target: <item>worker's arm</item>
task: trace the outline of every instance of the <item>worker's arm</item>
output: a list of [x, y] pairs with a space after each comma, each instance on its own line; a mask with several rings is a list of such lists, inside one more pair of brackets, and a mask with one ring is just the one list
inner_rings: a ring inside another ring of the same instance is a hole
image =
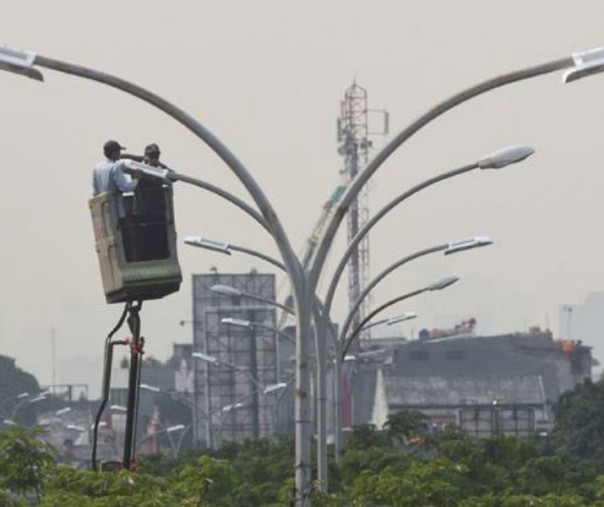
[[124, 162], [122, 160], [115, 164], [113, 169], [112, 176], [114, 182], [117, 187], [120, 191], [125, 192], [134, 191], [137, 186], [139, 173], [132, 173], [132, 180], [127, 178], [124, 172]]

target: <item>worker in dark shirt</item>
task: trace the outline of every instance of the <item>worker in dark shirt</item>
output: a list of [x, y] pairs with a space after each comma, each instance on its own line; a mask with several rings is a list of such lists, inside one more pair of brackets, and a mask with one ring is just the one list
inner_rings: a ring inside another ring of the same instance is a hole
[[[164, 215], [165, 211], [165, 204], [163, 184], [161, 179], [145, 176], [143, 175], [139, 180], [137, 187], [135, 191], [136, 207], [138, 214], [151, 216]], [[157, 144], [153, 143], [145, 147], [143, 163], [155, 167], [166, 168], [159, 160], [161, 152]]]
[[[167, 247], [166, 225], [165, 221], [166, 208], [164, 183], [157, 178], [147, 177], [142, 174], [135, 190], [135, 211], [140, 231], [138, 235], [140, 239], [139, 260], [146, 260], [166, 258], [169, 254]], [[159, 160], [161, 153], [159, 146], [155, 143], [145, 146], [143, 163], [154, 167], [167, 168]]]

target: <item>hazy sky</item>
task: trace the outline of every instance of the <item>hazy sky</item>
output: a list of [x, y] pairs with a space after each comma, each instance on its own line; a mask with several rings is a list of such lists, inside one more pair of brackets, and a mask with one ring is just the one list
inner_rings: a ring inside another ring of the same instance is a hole
[[[1, 43], [102, 70], [140, 84], [184, 108], [224, 141], [244, 162], [273, 203], [295, 246], [301, 251], [323, 204], [339, 181], [335, 124], [343, 92], [354, 79], [369, 91], [370, 107], [388, 109], [394, 134], [437, 102], [486, 78], [602, 45], [602, 1], [554, 2], [544, 0], [493, 2], [462, 0], [455, 2], [266, 1], [180, 2], [56, 0], [52, 2], [5, 2], [0, 22]], [[604, 290], [604, 272], [602, 131], [604, 126], [604, 75], [564, 86], [558, 73], [495, 90], [455, 109], [426, 128], [392, 156], [370, 183], [370, 204], [373, 211], [423, 179], [473, 161], [502, 146], [519, 143], [532, 144], [537, 153], [525, 163], [499, 172], [471, 173], [421, 193], [384, 220], [371, 236], [371, 270], [375, 274], [404, 255], [433, 245], [478, 234], [492, 235], [494, 246], [453, 257], [431, 256], [406, 266], [376, 288], [374, 300], [377, 304], [453, 273], [463, 280], [444, 293], [424, 295], [394, 311], [415, 310], [420, 318], [399, 328], [404, 334], [476, 316], [479, 334], [526, 330], [530, 326], [551, 327], [557, 336], [559, 306], [582, 302], [589, 291]], [[164, 161], [183, 172], [201, 177], [250, 201], [239, 182], [208, 148], [176, 122], [141, 101], [96, 83], [46, 70], [44, 84], [10, 74], [0, 73], [0, 122], [4, 175], [0, 193], [0, 221], [3, 231], [1, 272], [0, 353], [16, 357], [18, 365], [36, 374], [42, 383], [51, 383], [51, 329], [56, 331], [57, 382], [89, 383], [95, 392], [100, 381], [103, 340], [121, 313], [121, 305], [105, 305], [87, 204], [93, 165], [102, 157], [101, 146], [106, 139], [116, 138], [134, 152], [153, 140], [161, 145]], [[177, 324], [191, 315], [190, 275], [216, 266], [221, 273], [271, 269], [242, 255], [229, 258], [181, 245], [180, 255], [185, 281], [179, 294], [145, 305], [142, 316], [148, 354], [165, 359], [174, 341], [190, 341], [192, 328]], [[199, 234], [278, 255], [270, 238], [246, 216], [211, 194], [180, 184], [175, 189], [179, 236]], [[342, 285], [335, 318], [344, 314], [346, 291]], [[344, 246], [344, 228], [329, 260], [335, 261]], [[593, 345], [597, 356], [604, 360], [604, 337]]]

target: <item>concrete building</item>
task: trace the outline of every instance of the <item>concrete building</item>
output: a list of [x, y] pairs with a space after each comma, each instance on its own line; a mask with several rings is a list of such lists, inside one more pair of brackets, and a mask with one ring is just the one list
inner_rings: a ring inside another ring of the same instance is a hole
[[381, 361], [371, 357], [358, 360], [349, 376], [352, 404], [353, 424], [372, 423], [380, 428], [390, 414], [402, 410], [417, 410], [429, 415], [435, 426], [453, 423], [472, 434], [482, 436], [497, 432], [520, 435], [550, 430], [553, 423], [552, 406], [561, 394], [591, 376], [592, 359], [590, 347], [562, 340], [553, 340], [551, 332], [534, 329], [529, 332], [494, 336], [475, 336], [470, 334], [413, 341], [391, 345]]
[[[604, 358], [598, 354], [599, 347], [602, 342], [602, 331], [604, 328], [604, 292], [590, 292], [587, 296], [582, 304], [568, 304], [562, 305], [559, 309], [559, 335], [569, 340], [581, 341], [592, 344], [596, 347], [595, 354], [601, 362]], [[602, 370], [598, 367], [598, 373]], [[600, 366], [599, 363], [594, 366]]]
[[[277, 342], [274, 330], [276, 326], [276, 309], [269, 303], [275, 300], [275, 275], [254, 272], [246, 274], [224, 274], [214, 273], [193, 275], [193, 298], [194, 354], [202, 353], [193, 364], [194, 372], [194, 438], [197, 445], [213, 447], [226, 440], [240, 440], [270, 436], [274, 433], [276, 405], [279, 391], [263, 392], [270, 386], [274, 386], [278, 380]], [[214, 285], [228, 286], [240, 291], [240, 295], [223, 295], [211, 290]], [[222, 321], [226, 318], [259, 324], [251, 327], [227, 325]]]

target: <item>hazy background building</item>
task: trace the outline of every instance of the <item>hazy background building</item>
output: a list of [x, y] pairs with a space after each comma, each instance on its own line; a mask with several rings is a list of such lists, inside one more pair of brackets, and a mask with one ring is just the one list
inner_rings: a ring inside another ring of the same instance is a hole
[[[276, 308], [262, 301], [256, 301], [254, 297], [269, 301], [275, 301], [275, 275], [253, 272], [246, 274], [227, 274], [217, 273], [193, 275], [193, 299], [194, 353], [202, 353], [206, 359], [196, 358], [194, 365], [194, 439], [203, 445], [214, 446], [224, 440], [239, 440], [269, 436], [273, 433], [274, 418], [273, 401], [275, 396], [271, 393], [265, 394], [264, 389], [277, 383], [277, 342], [275, 338]], [[221, 321], [226, 318], [237, 319], [260, 324], [264, 327], [245, 328], [227, 325]], [[229, 286], [242, 292], [243, 296], [225, 296], [210, 290], [215, 285]]]

